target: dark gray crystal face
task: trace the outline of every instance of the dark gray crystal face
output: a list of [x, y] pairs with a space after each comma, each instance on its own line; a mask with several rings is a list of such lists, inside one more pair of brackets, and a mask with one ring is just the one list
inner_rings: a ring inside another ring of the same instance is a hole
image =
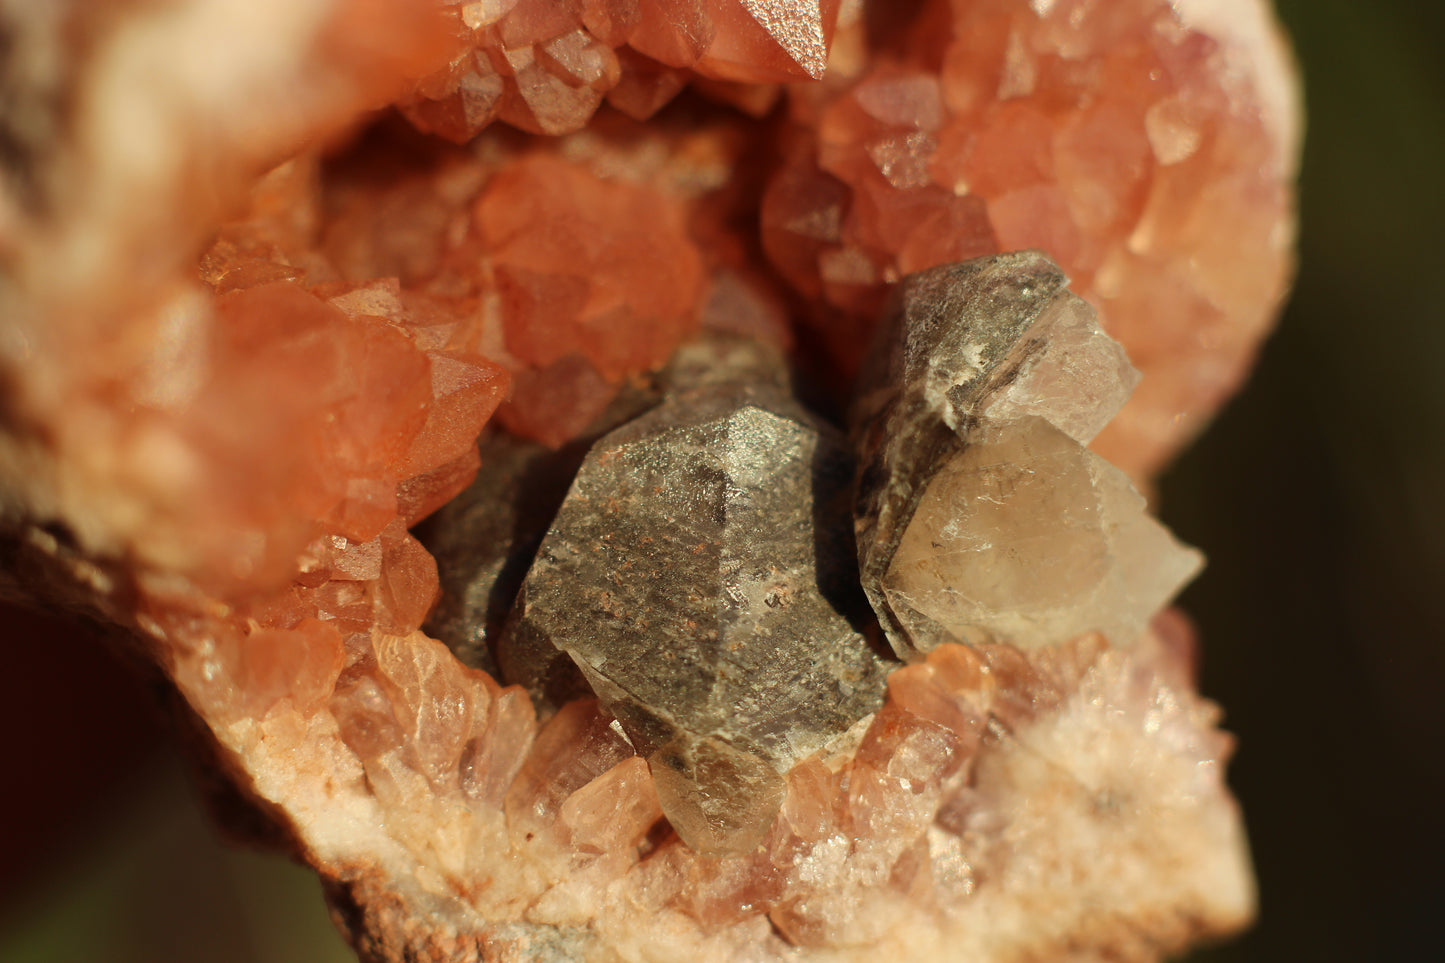
[[465, 665], [483, 670], [507, 682], [520, 682], [528, 687], [538, 707], [544, 711], [591, 692], [570, 659], [550, 645], [519, 648], [520, 636], [510, 650], [501, 644], [502, 628], [527, 570], [593, 440], [658, 403], [661, 389], [653, 385], [628, 385], [584, 437], [558, 450], [500, 431], [489, 432], [478, 441], [481, 466], [473, 483], [419, 528], [418, 536], [437, 560], [441, 597], [423, 629], [448, 646]]
[[891, 412], [901, 395], [920, 407], [903, 418], [889, 417], [894, 424], [920, 417], [941, 420], [953, 432], [963, 427], [978, 400], [1043, 344], [1024, 338], [1068, 280], [1062, 270], [1041, 251], [1020, 251], [944, 265], [907, 276], [898, 285], [880, 331], [880, 338], [858, 382], [855, 418], [866, 423]]
[[472, 484], [420, 527], [417, 534], [438, 562], [441, 596], [423, 629], [448, 646], [464, 664], [526, 687], [544, 716], [574, 698], [592, 694], [570, 658], [547, 642], [522, 630], [504, 638], [501, 629], [537, 549], [591, 445], [600, 437], [659, 403], [664, 393], [674, 395], [701, 387], [742, 384], [767, 385], [786, 392], [789, 387], [788, 371], [776, 349], [752, 339], [714, 334], [684, 344], [652, 382], [625, 385], [598, 420], [577, 440], [557, 450], [501, 430], [488, 432], [478, 442], [481, 467]]
[[795, 761], [818, 750], [881, 704], [887, 664], [862, 634], [870, 618], [858, 585], [848, 516], [852, 462], [839, 434], [801, 409], [775, 382], [744, 386], [726, 379], [679, 394], [600, 440], [587, 456], [524, 582], [507, 632], [530, 649], [546, 644], [569, 655], [652, 769], [664, 810], [686, 843], [707, 854], [747, 851], [765, 834], [782, 799], [782, 775]]
[[[541, 444], [494, 431], [479, 442], [482, 465], [472, 485], [429, 520], [419, 535], [438, 561], [441, 598], [424, 626], [428, 634], [447, 645], [463, 663], [501, 677], [495, 650], [502, 625], [534, 555], [585, 454], [585, 446], [554, 451]], [[562, 672], [549, 672], [547, 666], [537, 667], [535, 677], [556, 680], [549, 698], [559, 702], [587, 690], [567, 659]]]

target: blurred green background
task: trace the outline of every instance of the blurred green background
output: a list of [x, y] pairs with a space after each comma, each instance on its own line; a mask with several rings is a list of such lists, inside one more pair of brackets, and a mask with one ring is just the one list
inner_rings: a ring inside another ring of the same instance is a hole
[[[1198, 961], [1353, 961], [1437, 958], [1445, 899], [1445, 750], [1445, 313], [1442, 309], [1445, 141], [1445, 14], [1433, 3], [1288, 0], [1280, 5], [1306, 73], [1310, 117], [1303, 177], [1301, 267], [1297, 292], [1250, 385], [1161, 486], [1164, 515], [1184, 538], [1206, 549], [1211, 566], [1184, 598], [1204, 637], [1203, 689], [1223, 704], [1241, 745], [1230, 774], [1246, 813], [1260, 881], [1262, 913], [1258, 927], [1230, 944], [1197, 953]], [[352, 959], [329, 925], [314, 878], [281, 860], [224, 848], [199, 810], [146, 688], [96, 644], [44, 619], [0, 611], [0, 631], [11, 640], [33, 639], [0, 679], [0, 728], [10, 734], [0, 800], [0, 959], [9, 963], [327, 963]]]

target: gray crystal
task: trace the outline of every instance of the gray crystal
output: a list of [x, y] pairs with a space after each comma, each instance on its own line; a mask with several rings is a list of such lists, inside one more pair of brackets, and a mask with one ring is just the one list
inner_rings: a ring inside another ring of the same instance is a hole
[[[426, 633], [448, 645], [463, 663], [505, 677], [496, 660], [497, 637], [527, 568], [587, 449], [584, 444], [557, 451], [499, 430], [485, 435], [479, 443], [482, 466], [470, 487], [432, 517], [418, 532], [423, 542], [437, 559], [441, 597], [425, 626]], [[571, 682], [559, 677], [552, 696], [564, 702], [572, 691], [587, 691], [564, 658]], [[542, 679], [555, 677], [543, 666], [535, 674]]]
[[1119, 646], [1133, 643], [1149, 619], [1199, 567], [1199, 555], [1181, 546], [1151, 517], [1125, 475], [1083, 447], [1121, 407], [1138, 379], [1119, 345], [1101, 331], [1090, 306], [1066, 290], [1064, 273], [1042, 253], [1025, 251], [935, 268], [903, 280], [883, 328], [883, 342], [861, 380], [853, 421], [861, 464], [855, 509], [861, 580], [894, 650], [909, 659], [946, 641], [976, 643], [1001, 640], [1025, 647], [1058, 643], [1093, 630], [1105, 633]]
[[577, 441], [555, 450], [500, 430], [487, 433], [478, 441], [481, 466], [472, 484], [419, 528], [417, 535], [437, 559], [441, 597], [424, 627], [428, 634], [449, 646], [464, 664], [484, 670], [507, 682], [525, 682], [542, 714], [590, 691], [570, 660], [549, 645], [521, 650], [500, 645], [501, 630], [529, 565], [593, 440], [658, 403], [662, 386], [647, 383], [626, 385], [593, 426]]
[[659, 403], [664, 393], [672, 395], [710, 386], [750, 384], [790, 391], [790, 377], [778, 351], [753, 339], [714, 333], [683, 344], [653, 380], [625, 384], [609, 407], [579, 439], [557, 450], [501, 430], [487, 432], [478, 442], [481, 467], [471, 485], [418, 528], [418, 536], [438, 561], [441, 597], [423, 628], [433, 637], [447, 645], [464, 664], [526, 687], [544, 718], [569, 700], [592, 693], [570, 658], [546, 640], [533, 636], [525, 626], [504, 636], [502, 627], [536, 551], [591, 445], [601, 436]]
[[587, 456], [524, 582], [508, 633], [567, 652], [651, 767], [664, 811], [687, 844], [704, 853], [737, 853], [757, 845], [782, 800], [782, 775], [797, 760], [820, 749], [881, 703], [887, 664], [860, 630], [871, 621], [858, 587], [847, 509], [852, 463], [839, 434], [796, 405], [777, 378], [762, 378], [750, 361], [728, 376], [692, 378], [694, 386], [600, 440]]

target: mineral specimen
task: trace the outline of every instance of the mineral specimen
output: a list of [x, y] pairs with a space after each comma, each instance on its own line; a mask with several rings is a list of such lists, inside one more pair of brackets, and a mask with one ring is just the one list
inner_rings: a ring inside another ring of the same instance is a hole
[[[727, 858], [700, 855], [661, 816], [687, 786], [647, 760], [593, 697], [539, 706], [419, 630], [439, 592], [438, 564], [409, 529], [467, 486], [480, 465], [476, 439], [501, 427], [553, 449], [587, 435], [618, 393], [647, 378], [702, 327], [783, 343], [842, 400], [895, 281], [935, 265], [1037, 246], [1063, 266], [1144, 375], [1137, 391], [1091, 447], [1144, 482], [1238, 385], [1290, 275], [1298, 104], [1293, 74], [1262, 0], [941, 0], [755, 3], [738, 0], [122, 0], [0, 5], [0, 378], [0, 591], [78, 610], [129, 633], [174, 683], [221, 769], [322, 875], [339, 921], [365, 960], [923, 960], [1151, 959], [1245, 924], [1253, 899], [1240, 821], [1221, 779], [1230, 744], [1187, 673], [1190, 639], [1161, 616], [1127, 649], [1125, 627], [1038, 648], [945, 642], [889, 675], [883, 706], [783, 775], [780, 807], [756, 848]], [[1069, 438], [1096, 425], [1041, 421], [996, 391], [944, 472], [970, 492], [987, 461], [1053, 452], [1068, 485], [1019, 485], [1059, 530], [1019, 546], [1040, 551], [1063, 535], [1084, 547], [1024, 600], [1060, 597], [1102, 555], [1090, 531], [1130, 498]], [[972, 602], [938, 608], [953, 638], [1022, 587], [976, 584]], [[1020, 530], [1013, 513], [974, 498], [960, 506], [971, 528]], [[804, 442], [812, 427], [791, 415], [769, 425]], [[973, 574], [1011, 571], [981, 551]], [[493, 564], [519, 543], [475, 548]], [[902, 480], [928, 462], [899, 459]]]
[[858, 631], [863, 614], [848, 536], [847, 498], [852, 462], [838, 433], [801, 409], [775, 383], [740, 381], [692, 365], [685, 355], [677, 377], [705, 382], [668, 396], [659, 407], [602, 438], [587, 456], [522, 586], [499, 660], [509, 677], [544, 697], [559, 688], [555, 653], [566, 652], [650, 767], [663, 811], [686, 844], [707, 855], [746, 853], [767, 833], [783, 799], [784, 776], [794, 763], [820, 750], [881, 704], [886, 664]]
[[1100, 331], [1090, 306], [1066, 290], [1063, 272], [1040, 252], [1019, 252], [936, 268], [904, 279], [882, 333], [886, 340], [862, 379], [854, 431], [861, 451], [857, 517], [860, 568], [865, 589], [897, 653], [907, 659], [949, 640], [975, 644], [997, 639], [1025, 647], [1064, 642], [1090, 631], [1101, 631], [1117, 645], [1128, 646], [1199, 566], [1198, 554], [1182, 548], [1151, 518], [1124, 474], [1084, 447], [1123, 405], [1137, 377], [1119, 345]]

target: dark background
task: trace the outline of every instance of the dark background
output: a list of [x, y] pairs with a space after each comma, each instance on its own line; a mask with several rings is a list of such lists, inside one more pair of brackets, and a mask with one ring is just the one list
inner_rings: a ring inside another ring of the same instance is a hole
[[[1200, 961], [1355, 961], [1442, 958], [1439, 917], [1445, 912], [1445, 691], [1445, 312], [1441, 308], [1445, 219], [1445, 31], [1439, 6], [1405, 0], [1286, 0], [1280, 4], [1306, 73], [1309, 116], [1303, 183], [1301, 266], [1296, 294], [1249, 387], [1162, 483], [1162, 511], [1181, 536], [1206, 550], [1211, 566], [1183, 599], [1205, 637], [1202, 689], [1223, 704], [1241, 745], [1230, 774], [1246, 814], [1261, 886], [1261, 923], [1241, 940], [1197, 954]], [[312, 876], [277, 859], [221, 847], [196, 806], [146, 684], [93, 641], [47, 619], [0, 611], [0, 639], [9, 644], [0, 678], [0, 960], [18, 963], [339, 963], [351, 959], [329, 926]]]
[[1293, 299], [1250, 384], [1162, 484], [1163, 513], [1181, 536], [1206, 549], [1210, 569], [1183, 597], [1205, 637], [1202, 689], [1225, 706], [1227, 724], [1241, 739], [1229, 776], [1243, 803], [1261, 887], [1261, 923], [1241, 941], [1199, 956], [1216, 961], [1445, 959], [1445, 691], [1445, 318], [1439, 286], [1445, 274], [1445, 66], [1441, 6], [1408, 1], [1288, 0], [1279, 3], [1305, 72], [1308, 120], [1302, 182], [1301, 267]]

